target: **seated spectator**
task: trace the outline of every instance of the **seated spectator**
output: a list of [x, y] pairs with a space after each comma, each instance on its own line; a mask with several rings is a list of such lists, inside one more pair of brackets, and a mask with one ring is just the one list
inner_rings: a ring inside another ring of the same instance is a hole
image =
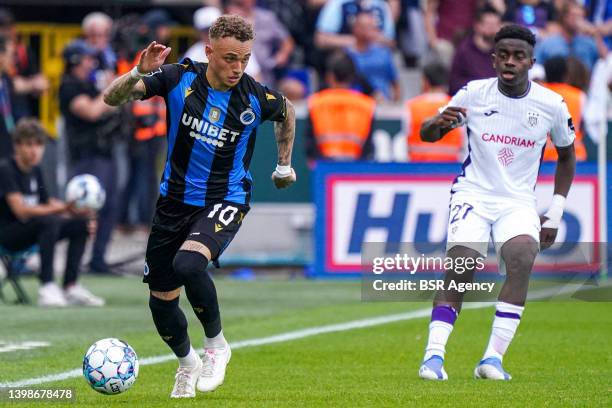
[[446, 67], [440, 62], [433, 62], [428, 64], [423, 68], [422, 83], [423, 94], [406, 101], [403, 126], [405, 130], [407, 145], [408, 161], [415, 162], [457, 162], [461, 159], [463, 140], [462, 128], [455, 129], [446, 134], [442, 139], [435, 143], [422, 142], [420, 135], [420, 129], [423, 122], [438, 113], [439, 109], [447, 105], [451, 98], [447, 93], [449, 73]]
[[561, 33], [549, 36], [537, 44], [535, 50], [535, 58], [538, 63], [543, 64], [549, 59], [556, 56], [561, 56], [566, 57], [572, 55], [576, 57], [591, 70], [599, 57], [597, 46], [595, 40], [591, 37], [581, 34], [579, 31], [585, 20], [585, 15], [583, 7], [569, 0], [561, 10], [560, 23]]
[[39, 71], [35, 54], [18, 36], [13, 15], [9, 10], [0, 8], [0, 34], [9, 38], [13, 45], [13, 62], [9, 68], [8, 73], [13, 83], [15, 92], [17, 116], [26, 116], [33, 115], [38, 113], [38, 97], [49, 89], [49, 80]]
[[122, 119], [115, 108], [104, 103], [102, 94], [89, 79], [96, 66], [96, 51], [81, 40], [75, 40], [64, 49], [65, 74], [62, 78], [59, 93], [60, 110], [65, 120], [65, 134], [70, 158], [72, 175], [88, 173], [96, 176], [105, 190], [107, 198], [103, 207], [98, 214], [99, 226], [93, 247], [90, 268], [92, 272], [107, 274], [112, 272], [105, 260], [107, 247], [110, 240], [115, 221], [117, 186], [117, 178], [114, 160], [114, 144], [122, 124]]
[[499, 14], [494, 10], [490, 8], [480, 9], [475, 18], [472, 35], [465, 39], [458, 47], [453, 59], [450, 75], [449, 92], [452, 96], [462, 87], [472, 80], [488, 78], [495, 76], [495, 72], [492, 62], [492, 56], [494, 45], [494, 37], [501, 27], [501, 20]]
[[316, 159], [344, 161], [372, 159], [374, 151], [371, 134], [373, 129], [374, 116], [376, 104], [375, 99], [351, 89], [351, 83], [355, 80], [356, 69], [350, 57], [342, 51], [338, 51], [330, 56], [327, 62], [325, 78], [329, 88], [313, 94], [308, 101], [308, 120], [305, 131], [307, 157], [312, 168]]
[[505, 13], [503, 17], [503, 21], [519, 24], [530, 28], [537, 38], [545, 37], [549, 30], [549, 25], [553, 24], [556, 17], [556, 10], [552, 1], [548, 0], [507, 0]]
[[606, 0], [584, 0], [584, 5], [587, 11], [588, 20], [593, 24], [594, 34], [601, 36], [607, 48], [612, 50], [612, 1]]
[[8, 74], [8, 69], [12, 66], [13, 56], [13, 42], [6, 36], [0, 35], [0, 113], [1, 117], [0, 122], [0, 160], [10, 158], [13, 152], [13, 148], [11, 138], [11, 133], [15, 127], [16, 115], [14, 107], [15, 96], [13, 83]]
[[[13, 133], [14, 155], [12, 159], [0, 161], [0, 245], [11, 251], [23, 251], [35, 245], [39, 246], [41, 266], [39, 296], [38, 305], [45, 307], [60, 307], [70, 305], [104, 306], [104, 300], [94, 295], [78, 283], [79, 270], [89, 232], [87, 214], [71, 205], [48, 196], [39, 165], [43, 157], [47, 136], [38, 120], [25, 118], [19, 121]], [[69, 243], [62, 291], [54, 282], [54, 259], [56, 242], [67, 238]]]
[[256, 6], [256, 0], [230, 0], [226, 11], [230, 14], [238, 14], [251, 21], [254, 25], [255, 30], [257, 34], [254, 40], [252, 51], [260, 66], [261, 72], [262, 83], [269, 86], [275, 86], [276, 80], [282, 78], [282, 72], [288, 64], [294, 48], [294, 43], [286, 28], [282, 25], [273, 12]]
[[[575, 128], [575, 139], [574, 144], [577, 161], [584, 161], [587, 157], [586, 151], [583, 140], [584, 136], [582, 128], [582, 121], [585, 103], [586, 103], [586, 94], [580, 89], [569, 84], [568, 81], [569, 77], [568, 66], [566, 58], [558, 56], [548, 59], [544, 64], [546, 76], [546, 81], [543, 85], [562, 96], [567, 106]], [[555, 147], [550, 138], [548, 138], [544, 153], [544, 160], [549, 161], [556, 161], [558, 156]]]
[[[207, 63], [208, 59], [205, 53], [205, 45], [209, 40], [209, 29], [217, 18], [221, 16], [221, 12], [218, 8], [212, 7], [204, 7], [197, 10], [194, 14], [194, 28], [198, 31], [200, 40], [191, 46], [184, 55], [184, 57], [195, 61]], [[261, 71], [260, 66], [255, 55], [251, 55], [245, 71], [249, 75], [259, 81], [261, 81]]]
[[454, 51], [454, 47], [462, 41], [469, 32], [472, 25], [477, 8], [481, 5], [482, 0], [426, 0], [424, 17], [425, 23], [425, 28], [429, 46], [448, 67], [450, 65]]
[[354, 46], [355, 42], [355, 38], [352, 34], [352, 25], [357, 14], [364, 11], [372, 13], [375, 16], [380, 33], [377, 42], [390, 46], [394, 46], [395, 34], [395, 27], [390, 8], [387, 2], [383, 0], [373, 0], [365, 2], [358, 0], [329, 0], [322, 9], [317, 20], [315, 35], [315, 44], [318, 48], [323, 49], [345, 48]]
[[368, 79], [375, 92], [376, 99], [380, 101], [400, 101], [400, 87], [398, 79], [398, 75], [391, 50], [387, 47], [376, 42], [380, 35], [374, 15], [368, 12], [362, 12], [355, 16], [355, 20], [353, 24], [353, 35], [356, 41], [354, 46], [347, 49], [347, 51], [353, 60], [358, 70], [364, 77]]

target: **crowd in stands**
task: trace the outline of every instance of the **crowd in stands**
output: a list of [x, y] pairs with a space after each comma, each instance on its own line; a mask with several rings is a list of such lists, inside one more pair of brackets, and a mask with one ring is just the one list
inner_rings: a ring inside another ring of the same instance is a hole
[[[125, 73], [137, 63], [140, 51], [152, 40], [167, 44], [176, 25], [192, 24], [197, 34], [179, 56], [206, 63], [203, 44], [208, 41], [208, 29], [222, 13], [239, 14], [253, 22], [257, 34], [246, 72], [261, 82], [280, 91], [295, 102], [304, 101], [308, 112], [306, 131], [307, 156], [312, 164], [316, 159], [353, 160], [373, 159], [372, 133], [377, 106], [403, 106], [405, 161], [461, 161], [465, 141], [459, 129], [434, 148], [421, 142], [417, 131], [423, 119], [436, 113], [457, 90], [472, 80], [495, 76], [491, 60], [495, 34], [506, 22], [527, 25], [537, 36], [536, 61], [531, 77], [565, 96], [578, 130], [577, 152], [579, 161], [588, 158], [582, 142], [586, 134], [595, 142], [607, 134], [607, 106], [612, 75], [612, 2], [602, 0], [233, 0], [205, 0], [190, 22], [177, 21], [169, 10], [153, 9], [145, 13], [110, 16], [101, 12], [89, 13], [82, 21], [82, 37], [70, 42], [63, 51], [64, 72], [58, 94], [63, 126], [60, 133], [67, 147], [68, 174], [93, 173], [99, 178], [109, 198], [101, 211], [89, 269], [107, 273], [106, 249], [115, 226], [149, 225], [157, 192], [159, 155], [163, 154], [166, 129], [164, 100], [136, 101], [123, 110], [105, 105], [100, 92], [116, 75]], [[51, 83], [41, 74], [37, 54], [27, 47], [18, 34], [10, 9], [0, 9], [0, 161], [13, 155], [11, 137], [19, 118], [38, 115], [37, 97], [48, 90]], [[118, 186], [116, 144], [123, 141], [128, 147], [124, 158], [128, 175], [126, 185]], [[402, 72], [418, 71], [423, 79], [409, 96], [402, 86]], [[545, 158], [555, 160], [555, 150], [548, 148]], [[344, 134], [352, 140], [340, 140]]]

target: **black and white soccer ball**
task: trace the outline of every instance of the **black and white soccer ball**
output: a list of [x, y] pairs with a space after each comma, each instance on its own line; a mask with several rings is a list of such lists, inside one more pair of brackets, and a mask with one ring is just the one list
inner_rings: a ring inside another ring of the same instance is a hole
[[81, 174], [72, 178], [68, 183], [66, 189], [66, 202], [73, 202], [76, 207], [80, 209], [88, 209], [96, 211], [100, 210], [103, 206], [106, 198], [106, 194], [97, 177], [90, 174]]

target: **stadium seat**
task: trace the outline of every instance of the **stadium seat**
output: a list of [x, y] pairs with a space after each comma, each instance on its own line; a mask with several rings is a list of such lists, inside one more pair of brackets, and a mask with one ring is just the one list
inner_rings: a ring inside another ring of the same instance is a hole
[[30, 256], [38, 252], [38, 246], [36, 245], [24, 250], [15, 252], [12, 252], [1, 246], [0, 247], [0, 259], [6, 271], [6, 276], [0, 278], [0, 300], [6, 303], [6, 299], [3, 292], [3, 287], [7, 282], [10, 283], [13, 288], [17, 298], [15, 303], [20, 304], [30, 304], [31, 302], [26, 292], [20, 283], [19, 276], [20, 271], [15, 269], [15, 261], [24, 261]]

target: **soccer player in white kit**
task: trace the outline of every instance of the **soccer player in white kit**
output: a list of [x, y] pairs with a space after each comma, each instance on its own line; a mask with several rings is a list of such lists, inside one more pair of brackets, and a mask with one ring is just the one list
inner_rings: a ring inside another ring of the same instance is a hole
[[[574, 127], [566, 105], [561, 96], [529, 80], [528, 72], [535, 62], [533, 55], [535, 36], [527, 29], [518, 25], [507, 25], [496, 34], [493, 61], [498, 77], [470, 82], [457, 93], [442, 112], [424, 123], [421, 129], [421, 140], [435, 142], [456, 126], [466, 125], [468, 135], [468, 155], [452, 187], [447, 237], [447, 257], [485, 258], [490, 235], [505, 266], [506, 278], [499, 295], [489, 343], [483, 357], [474, 371], [475, 378], [510, 380], [511, 376], [502, 368], [502, 359], [518, 327], [526, 300], [529, 278], [535, 258], [540, 248], [545, 249], [554, 242], [575, 170]], [[461, 307], [463, 294], [456, 291], [437, 291], [434, 301], [427, 345], [418, 376], [432, 380], [446, 380], [448, 376], [443, 367], [446, 344]], [[547, 213], [540, 217], [536, 211], [535, 186], [546, 140], [549, 134], [558, 152], [553, 201]], [[461, 274], [446, 270], [445, 282], [472, 282], [474, 269]]]

